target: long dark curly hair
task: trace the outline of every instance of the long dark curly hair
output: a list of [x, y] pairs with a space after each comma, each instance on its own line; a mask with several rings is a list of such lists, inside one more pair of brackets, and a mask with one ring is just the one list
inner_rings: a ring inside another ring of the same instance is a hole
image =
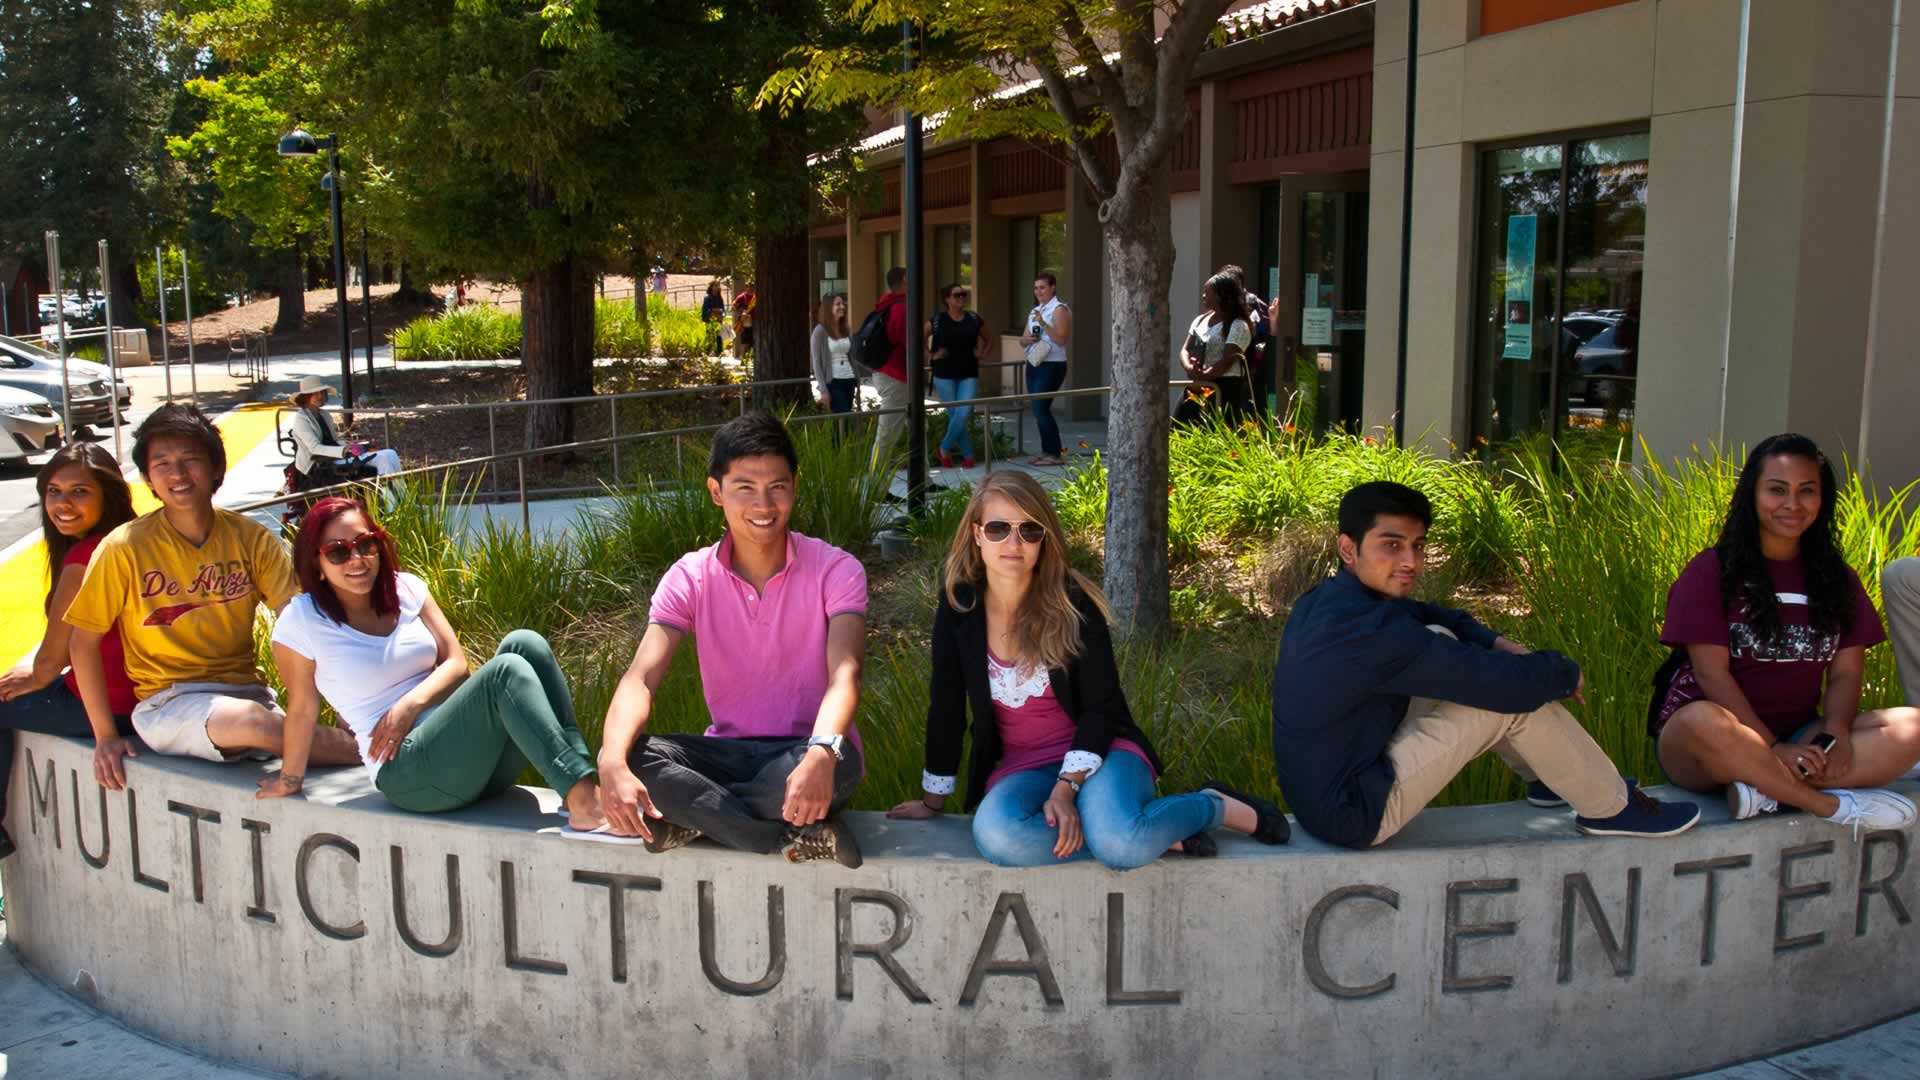
[[1805, 573], [1811, 626], [1825, 635], [1842, 631], [1853, 611], [1852, 574], [1833, 537], [1837, 479], [1829, 460], [1809, 437], [1791, 432], [1768, 437], [1752, 449], [1742, 469], [1727, 517], [1715, 547], [1719, 557], [1721, 590], [1725, 611], [1739, 614], [1760, 640], [1773, 641], [1781, 626], [1778, 605], [1761, 545], [1762, 528], [1757, 508], [1757, 491], [1767, 460], [1782, 456], [1803, 458], [1817, 464], [1821, 487], [1821, 504], [1815, 520], [1800, 537], [1799, 550]]
[[[41, 467], [36, 477], [36, 492], [40, 499], [40, 519], [49, 567], [49, 586], [44, 607], [49, 609], [66, 556], [86, 538], [105, 534], [135, 518], [130, 489], [115, 458], [99, 445], [83, 442], [71, 442], [56, 451]], [[85, 537], [68, 537], [56, 527], [46, 507], [46, 492], [55, 475], [68, 465], [77, 465], [87, 469], [99, 490], [102, 509], [102, 517]]]

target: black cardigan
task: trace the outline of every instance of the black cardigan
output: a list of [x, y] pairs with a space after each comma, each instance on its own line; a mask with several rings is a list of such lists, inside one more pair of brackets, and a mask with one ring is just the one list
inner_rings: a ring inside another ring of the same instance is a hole
[[[932, 667], [926, 741], [926, 770], [936, 776], [957, 775], [969, 706], [972, 718], [972, 750], [964, 809], [971, 813], [985, 796], [987, 778], [1003, 754], [988, 677], [987, 622], [983, 603], [975, 599], [972, 587], [961, 584], [955, 590], [962, 601], [974, 600], [972, 610], [961, 612], [949, 605], [944, 588], [940, 591], [932, 635]], [[1115, 737], [1129, 738], [1144, 750], [1156, 773], [1165, 771], [1145, 735], [1133, 722], [1121, 688], [1108, 625], [1090, 598], [1069, 583], [1069, 595], [1082, 620], [1082, 651], [1065, 667], [1049, 670], [1050, 686], [1062, 709], [1077, 725], [1072, 749], [1106, 756]]]

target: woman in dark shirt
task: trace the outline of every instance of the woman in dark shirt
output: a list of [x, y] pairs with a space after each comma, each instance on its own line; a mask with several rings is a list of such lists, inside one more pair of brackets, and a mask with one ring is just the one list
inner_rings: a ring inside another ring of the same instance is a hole
[[990, 473], [971, 498], [945, 564], [945, 583], [934, 622], [924, 797], [901, 804], [888, 813], [893, 818], [924, 819], [941, 811], [955, 787], [968, 709], [972, 714], [973, 747], [965, 805], [974, 814], [972, 831], [979, 853], [999, 866], [1036, 866], [1090, 855], [1109, 869], [1133, 869], [1173, 850], [1196, 856], [1215, 852], [1210, 830], [1223, 826], [1275, 845], [1288, 837], [1286, 818], [1271, 804], [1210, 782], [1201, 791], [1156, 798], [1157, 761], [1145, 734], [1133, 723], [1122, 692], [1108, 629], [1109, 608], [1098, 587], [1067, 565], [1060, 524], [1049, 497], [1031, 476], [1018, 470]]
[[727, 308], [726, 301], [722, 296], [720, 283], [716, 280], [710, 282], [702, 304], [702, 320], [707, 328], [707, 351], [711, 354], [718, 354], [722, 347], [721, 326], [724, 321]]
[[[950, 284], [942, 292], [943, 310], [934, 314], [927, 327], [928, 351], [936, 394], [942, 402], [962, 401], [975, 398], [978, 387], [979, 363], [988, 348], [989, 336], [979, 315], [965, 308], [970, 295], [964, 285]], [[957, 456], [963, 468], [973, 468], [974, 460], [969, 424], [972, 406], [962, 405], [948, 408], [948, 427], [938, 449], [938, 456], [942, 467], [952, 467]]]
[[1898, 707], [1861, 712], [1864, 652], [1886, 638], [1871, 600], [1836, 546], [1833, 521], [1836, 486], [1832, 468], [1810, 438], [1786, 433], [1756, 445], [1744, 466], [1717, 544], [1694, 558], [1670, 590], [1661, 641], [1677, 651], [1662, 675], [1670, 675], [1651, 716], [1662, 768], [1674, 783], [1694, 791], [1724, 790], [1735, 819], [1773, 812], [1784, 803], [1843, 825], [1900, 829], [1916, 820], [1915, 804], [1903, 796], [1877, 788], [1905, 775], [1920, 758], [1920, 708]]

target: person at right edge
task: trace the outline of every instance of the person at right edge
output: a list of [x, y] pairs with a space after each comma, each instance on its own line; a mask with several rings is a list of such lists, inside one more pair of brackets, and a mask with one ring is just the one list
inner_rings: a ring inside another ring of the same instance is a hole
[[1273, 678], [1273, 744], [1279, 783], [1300, 825], [1323, 841], [1358, 850], [1386, 842], [1402, 829], [1469, 763], [1492, 749], [1524, 779], [1543, 783], [1575, 808], [1577, 829], [1591, 835], [1654, 837], [1679, 835], [1697, 823], [1700, 811], [1694, 803], [1654, 800], [1622, 777], [1608, 757], [1559, 700], [1583, 700], [1584, 678], [1575, 661], [1554, 651], [1534, 651], [1494, 632], [1464, 612], [1412, 599], [1424, 565], [1432, 511], [1427, 497], [1399, 483], [1376, 480], [1347, 491], [1338, 509], [1339, 571], [1300, 598], [1287, 621]]

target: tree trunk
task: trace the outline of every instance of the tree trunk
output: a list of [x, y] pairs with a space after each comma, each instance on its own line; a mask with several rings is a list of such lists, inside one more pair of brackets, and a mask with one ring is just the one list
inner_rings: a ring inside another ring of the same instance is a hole
[[1168, 433], [1169, 316], [1166, 306], [1174, 257], [1170, 224], [1169, 167], [1164, 160], [1133, 192], [1122, 192], [1107, 203], [1109, 215], [1103, 226], [1109, 302], [1136, 315], [1111, 321], [1111, 354], [1114, 359], [1107, 434], [1108, 499], [1105, 538], [1105, 587], [1121, 626], [1131, 633], [1153, 633], [1169, 624], [1168, 499]]
[[112, 305], [119, 326], [134, 327], [144, 325], [143, 312], [144, 302], [138, 274], [139, 266], [134, 260], [121, 257], [114, 269], [112, 288]]
[[395, 295], [395, 303], [400, 305], [423, 306], [431, 302], [431, 293], [416, 288], [410, 269], [406, 263], [402, 262], [399, 267], [399, 287]]
[[279, 263], [277, 289], [278, 309], [273, 329], [274, 333], [296, 333], [303, 327], [305, 314], [304, 254], [297, 245], [288, 251]]
[[[586, 261], [576, 254], [537, 270], [524, 281], [522, 292], [523, 368], [527, 377], [528, 400], [582, 396], [593, 394], [594, 290]], [[574, 406], [535, 406], [527, 409], [527, 446], [549, 446], [574, 441]]]
[[[759, 110], [765, 140], [761, 152], [761, 188], [757, 196], [760, 219], [755, 240], [754, 374], [757, 381], [806, 378], [811, 374], [810, 335], [814, 313], [809, 298], [808, 233], [809, 178], [803, 113], [782, 114], [770, 105]], [[754, 397], [760, 405], [808, 400], [812, 395], [807, 385], [798, 384], [759, 391]], [[791, 10], [772, 13], [796, 19]]]
[[630, 273], [634, 286], [633, 301], [636, 320], [648, 341], [652, 339], [647, 289], [650, 276], [641, 245], [636, 245], [632, 250], [630, 256]]

